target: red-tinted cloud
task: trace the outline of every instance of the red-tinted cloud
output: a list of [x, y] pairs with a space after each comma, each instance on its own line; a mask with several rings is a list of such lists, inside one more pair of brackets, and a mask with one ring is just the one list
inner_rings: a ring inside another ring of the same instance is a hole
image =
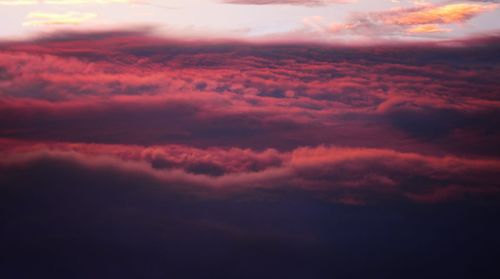
[[39, 143], [2, 140], [3, 152], [2, 168], [9, 168], [32, 163], [42, 159], [67, 161], [91, 168], [103, 169], [110, 168], [126, 177], [131, 173], [143, 175], [160, 183], [182, 185], [205, 192], [216, 190], [215, 194], [246, 191], [259, 188], [270, 189], [280, 188], [299, 189], [310, 191], [330, 200], [345, 203], [377, 203], [384, 200], [394, 201], [403, 199], [418, 202], [434, 202], [463, 200], [467, 197], [486, 198], [497, 198], [500, 190], [497, 180], [500, 169], [500, 160], [490, 159], [472, 159], [449, 156], [440, 157], [413, 153], [404, 153], [386, 149], [319, 147], [299, 148], [289, 152], [282, 152], [272, 149], [259, 152], [248, 149], [230, 148], [215, 148], [201, 149], [185, 146], [175, 145], [143, 147], [139, 146], [65, 143]]
[[19, 42], [0, 43], [0, 135], [3, 139], [3, 165], [21, 159], [31, 161], [46, 156], [101, 168], [111, 166], [121, 173], [136, 170], [160, 181], [171, 180], [203, 188], [233, 189], [287, 187], [323, 193], [330, 200], [353, 204], [388, 200], [405, 200], [431, 202], [497, 195], [500, 115], [498, 37], [478, 38], [444, 43], [380, 45], [359, 47], [288, 43], [252, 43], [217, 41], [186, 42], [155, 37], [138, 31], [62, 34]]

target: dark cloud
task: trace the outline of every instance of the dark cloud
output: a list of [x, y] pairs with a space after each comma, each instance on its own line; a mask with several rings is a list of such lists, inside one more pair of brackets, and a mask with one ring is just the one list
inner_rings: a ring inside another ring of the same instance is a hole
[[[250, 44], [230, 42], [186, 42], [157, 38], [137, 31], [123, 32], [62, 34], [34, 41], [4, 43], [2, 47], [2, 73], [1, 133], [2, 137], [64, 141], [145, 144], [191, 144], [197, 146], [234, 146], [264, 149], [268, 147], [286, 149], [323, 144], [349, 146], [392, 148], [407, 151], [427, 152], [443, 150], [457, 154], [468, 153], [489, 154], [496, 149], [495, 138], [496, 122], [488, 120], [497, 115], [498, 99], [495, 93], [500, 86], [496, 77], [498, 70], [498, 37], [485, 37], [439, 44], [408, 44], [359, 47], [294, 44]], [[458, 133], [469, 135], [467, 142], [455, 137]], [[436, 141], [422, 141], [431, 138]]]
[[467, 159], [449, 156], [443, 157], [428, 156], [412, 153], [404, 153], [381, 149], [320, 147], [312, 148], [299, 148], [289, 152], [281, 152], [271, 149], [260, 152], [235, 148], [212, 148], [208, 150], [194, 148], [186, 146], [154, 146], [146, 148], [138, 146], [54, 143], [39, 144], [34, 146], [28, 142], [4, 141], [3, 153], [5, 166], [14, 166], [29, 163], [46, 157], [64, 160], [95, 168], [111, 169], [119, 173], [137, 173], [146, 176], [160, 184], [188, 184], [207, 192], [234, 193], [280, 187], [304, 190], [333, 202], [363, 204], [376, 204], [386, 201], [394, 202], [401, 201], [434, 203], [439, 202], [471, 201], [476, 202], [499, 199], [500, 186], [497, 182], [500, 165], [499, 160]]
[[496, 219], [498, 208], [469, 205], [412, 205], [352, 206], [336, 204], [312, 197], [306, 192], [285, 188], [247, 193], [229, 199], [213, 197], [198, 192], [185, 182], [166, 184], [141, 173], [103, 166], [84, 165], [67, 157], [39, 157], [38, 159], [20, 164], [0, 167], [0, 215], [2, 226], [0, 237], [2, 248], [0, 275], [4, 278], [29, 278], [35, 276], [58, 278], [86, 278], [90, 276], [130, 278], [157, 278], [166, 277], [198, 278], [209, 274], [222, 278], [250, 278], [274, 276], [328, 278], [370, 277], [375, 278], [440, 278], [444, 276], [494, 278], [497, 273], [495, 256], [499, 251], [498, 235], [500, 228]]
[[497, 215], [500, 195], [500, 134], [499, 59], [500, 41], [496, 35], [435, 43], [400, 43], [359, 46], [293, 43], [210, 41], [183, 41], [156, 37], [144, 30], [91, 33], [63, 33], [38, 39], [0, 43], [0, 247], [0, 278], [87, 278], [91, 276], [130, 278], [196, 278], [205, 277], [230, 278], [444, 278], [497, 278], [495, 255], [499, 252]]

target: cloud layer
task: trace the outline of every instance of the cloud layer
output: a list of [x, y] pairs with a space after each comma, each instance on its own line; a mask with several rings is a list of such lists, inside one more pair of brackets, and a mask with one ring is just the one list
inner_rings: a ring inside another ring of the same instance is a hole
[[112, 278], [340, 278], [498, 278], [500, 179], [500, 36], [494, 35], [448, 41], [359, 45], [336, 45], [273, 41], [183, 40], [159, 37], [139, 29], [104, 32], [56, 33], [21, 41], [0, 41], [0, 278], [89, 278], [97, 276]]
[[234, 193], [229, 197], [201, 192], [179, 178], [166, 183], [131, 167], [118, 168], [109, 161], [73, 159], [82, 155], [41, 156], [13, 165], [0, 167], [0, 208], [2, 255], [0, 274], [4, 277], [26, 278], [40, 276], [55, 278], [87, 278], [95, 275], [124, 278], [163, 277], [199, 278], [211, 273], [221, 278], [240, 278], [271, 277], [303, 278], [311, 275], [317, 278], [383, 277], [388, 278], [439, 278], [445, 276], [488, 277], [497, 273], [496, 256], [499, 250], [496, 240], [500, 229], [496, 221], [499, 211], [497, 207], [444, 205], [438, 204], [400, 204], [373, 206], [345, 205], [312, 197], [310, 191], [288, 188], [261, 189], [252, 193]]
[[48, 156], [63, 157], [85, 165], [101, 162], [103, 156], [112, 167], [125, 173], [131, 168], [157, 179], [170, 181], [171, 177], [198, 188], [233, 190], [280, 187], [309, 190], [334, 202], [362, 204], [386, 200], [416, 202], [437, 202], [490, 199], [498, 196], [499, 116], [498, 82], [499, 62], [496, 55], [500, 44], [496, 36], [429, 44], [378, 45], [365, 47], [314, 45], [288, 43], [192, 42], [158, 38], [135, 30], [109, 33], [74, 33], [40, 38], [34, 41], [6, 42], [0, 46], [0, 91], [0, 136], [4, 138], [3, 161], [8, 165]]

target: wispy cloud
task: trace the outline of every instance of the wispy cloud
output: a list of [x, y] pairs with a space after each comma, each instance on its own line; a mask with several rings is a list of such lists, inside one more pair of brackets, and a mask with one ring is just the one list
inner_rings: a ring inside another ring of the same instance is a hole
[[53, 25], [78, 25], [82, 23], [90, 20], [98, 16], [94, 13], [73, 12], [59, 13], [32, 12], [26, 16], [27, 20], [22, 24], [25, 26]]
[[4, 1], [0, 1], [0, 5], [10, 5], [14, 6], [21, 5], [32, 5], [37, 4], [41, 1], [33, 0], [2, 0]]
[[426, 33], [440, 33], [453, 31], [451, 29], [447, 28], [442, 28], [437, 25], [433, 24], [425, 24], [423, 25], [419, 25], [412, 27], [411, 27], [408, 29], [406, 31], [411, 34]]
[[473, 18], [498, 8], [498, 4], [494, 4], [488, 1], [484, 3], [451, 3], [439, 5], [424, 3], [419, 3], [410, 8], [397, 8], [378, 12], [360, 13], [353, 13], [347, 21], [343, 23], [329, 23], [324, 17], [307, 17], [302, 20], [306, 30], [319, 31], [323, 33], [333, 33], [338, 34], [342, 33], [369, 36], [383, 36], [425, 34], [449, 32], [453, 30], [448, 26], [442, 25], [459, 24], [465, 23]]
[[34, 5], [38, 4], [59, 5], [66, 5], [89, 4], [104, 4], [123, 3], [127, 3], [134, 2], [131, 0], [1, 0], [0, 5], [10, 5], [14, 6], [21, 5]]
[[289, 5], [312, 6], [322, 6], [332, 4], [344, 4], [348, 3], [355, 2], [355, 0], [222, 0], [222, 2], [230, 4], [258, 5]]
[[431, 24], [440, 24], [461, 23], [466, 21], [485, 12], [495, 9], [498, 5], [492, 4], [466, 3], [459, 3], [455, 4], [451, 4], [439, 6], [434, 6], [432, 5], [409, 9], [399, 9], [374, 15], [379, 18], [384, 24], [399, 25], [408, 25]]

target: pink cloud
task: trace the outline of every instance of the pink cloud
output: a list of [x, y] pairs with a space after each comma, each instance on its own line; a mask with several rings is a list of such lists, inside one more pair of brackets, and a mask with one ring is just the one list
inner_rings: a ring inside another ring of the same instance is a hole
[[500, 87], [498, 79], [497, 37], [481, 38], [441, 43], [392, 44], [364, 46], [214, 41], [190, 42], [157, 37], [136, 31], [64, 34], [28, 41], [0, 43], [0, 134], [5, 164], [29, 163], [40, 159], [67, 160], [99, 169], [111, 166], [120, 173], [137, 172], [159, 181], [175, 182], [205, 189], [251, 189], [281, 187], [304, 189], [333, 201], [354, 204], [370, 203], [388, 199], [423, 202], [434, 202], [497, 195], [498, 154], [500, 99], [494, 94]]
[[[474, 159], [449, 156], [441, 157], [383, 149], [327, 147], [323, 146], [299, 148], [290, 152], [279, 152], [275, 150], [256, 151], [248, 149], [228, 148], [215, 148], [203, 149], [177, 145], [143, 147], [126, 145], [81, 144], [65, 143], [37, 143], [7, 140], [2, 140], [4, 158], [0, 162], [4, 166], [26, 164], [44, 158], [59, 160], [70, 160], [91, 168], [112, 168], [125, 174], [130, 172], [142, 174], [167, 184], [175, 182], [206, 190], [221, 190], [225, 192], [239, 192], [257, 188], [272, 188], [281, 187], [302, 189], [324, 196], [329, 199], [349, 203], [372, 203], [388, 199], [400, 199], [418, 202], [443, 202], [463, 199], [466, 195], [485, 196], [498, 195], [500, 188], [496, 182], [500, 166], [500, 161], [488, 159]], [[427, 181], [426, 185], [414, 182], [416, 178]]]

